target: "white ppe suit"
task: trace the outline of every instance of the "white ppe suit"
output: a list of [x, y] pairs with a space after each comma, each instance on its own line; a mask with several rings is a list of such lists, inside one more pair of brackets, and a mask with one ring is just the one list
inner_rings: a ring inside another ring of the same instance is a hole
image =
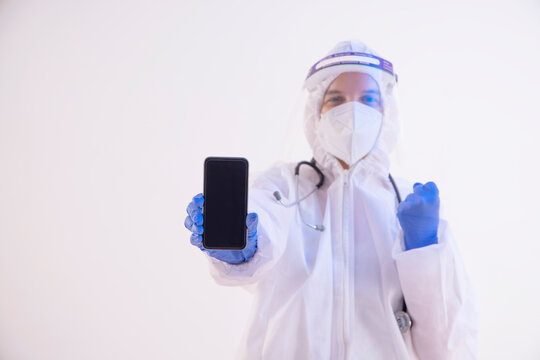
[[[302, 168], [299, 177], [299, 190], [297, 195], [294, 171], [295, 164], [279, 164], [256, 178], [249, 188], [249, 212], [258, 212], [258, 248], [252, 260], [238, 265], [232, 265], [208, 256], [210, 273], [218, 284], [229, 286], [243, 286], [254, 294], [251, 322], [242, 339], [236, 358], [247, 359], [461, 359], [474, 359], [476, 355], [476, 314], [472, 289], [446, 220], [441, 217], [438, 229], [438, 244], [405, 251], [402, 231], [396, 216], [397, 202], [396, 195], [389, 180], [389, 154], [396, 142], [399, 130], [394, 87], [377, 77], [384, 106], [383, 124], [375, 146], [367, 156], [346, 170], [329, 154], [322, 149], [316, 135], [320, 105], [327, 86], [343, 71], [377, 72], [362, 66], [341, 69], [337, 66], [308, 89], [309, 96], [305, 113], [305, 131], [318, 166], [325, 175], [324, 185], [300, 204], [305, 222], [324, 225], [325, 231], [319, 232], [302, 223], [297, 206], [287, 208], [276, 201], [273, 194], [277, 189], [285, 201], [291, 202], [312, 190], [319, 178], [308, 168]], [[413, 322], [412, 328], [404, 334], [400, 332], [393, 313], [403, 308], [403, 298]], [[338, 52], [345, 50], [374, 53], [361, 42], [341, 42], [331, 51]], [[402, 198], [412, 192], [412, 183], [396, 179]]]

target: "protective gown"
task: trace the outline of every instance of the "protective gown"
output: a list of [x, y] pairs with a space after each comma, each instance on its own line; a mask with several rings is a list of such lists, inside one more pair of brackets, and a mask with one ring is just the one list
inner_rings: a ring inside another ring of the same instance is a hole
[[[230, 265], [207, 255], [211, 275], [219, 285], [244, 287], [255, 295], [249, 326], [245, 331], [235, 358], [246, 359], [476, 359], [477, 321], [473, 291], [447, 221], [441, 216], [438, 231], [438, 244], [405, 251], [402, 231], [396, 216], [397, 198], [389, 179], [389, 154], [395, 145], [399, 129], [394, 89], [379, 79], [384, 105], [383, 124], [377, 141], [371, 152], [348, 170], [343, 169], [336, 159], [322, 149], [316, 136], [320, 105], [325, 90], [341, 71], [334, 71], [311, 88], [305, 112], [305, 133], [318, 166], [325, 175], [325, 184], [300, 204], [304, 220], [312, 224], [323, 224], [326, 230], [319, 232], [304, 225], [297, 207], [283, 207], [272, 195], [278, 190], [285, 201], [291, 202], [312, 190], [319, 178], [307, 167], [303, 167], [298, 178], [298, 195], [294, 170], [295, 164], [278, 164], [254, 179], [249, 190], [249, 212], [259, 213], [258, 248], [251, 261], [237, 265]], [[393, 313], [403, 308], [403, 298], [413, 322], [412, 328], [404, 335], [400, 332]], [[333, 51], [350, 50], [371, 51], [362, 44], [340, 43]], [[398, 178], [396, 182], [403, 199], [412, 191], [412, 183]]]

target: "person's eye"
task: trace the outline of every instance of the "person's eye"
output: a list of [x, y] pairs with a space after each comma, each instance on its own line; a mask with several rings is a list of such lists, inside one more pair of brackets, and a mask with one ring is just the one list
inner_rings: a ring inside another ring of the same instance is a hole
[[340, 96], [337, 96], [329, 98], [326, 102], [329, 103], [334, 103], [343, 102], [344, 100], [344, 98]]
[[375, 97], [371, 96], [363, 96], [362, 98], [363, 102], [369, 105], [370, 104], [377, 104], [379, 103], [379, 99]]
[[365, 95], [367, 96], [362, 96], [362, 103], [363, 103], [374, 108], [378, 108], [381, 104], [381, 102], [379, 98], [375, 96]]

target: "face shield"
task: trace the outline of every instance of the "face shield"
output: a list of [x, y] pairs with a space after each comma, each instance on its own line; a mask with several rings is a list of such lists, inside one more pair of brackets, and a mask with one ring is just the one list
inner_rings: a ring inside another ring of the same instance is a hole
[[[392, 63], [379, 56], [362, 43], [353, 41], [338, 43], [330, 53], [315, 63], [309, 70], [303, 85], [302, 93], [296, 103], [296, 107], [289, 123], [291, 124], [282, 151], [286, 159], [293, 161], [297, 159], [314, 157], [316, 161], [324, 167], [331, 162], [338, 162], [323, 150], [317, 136], [317, 132], [321, 117], [320, 109], [326, 91], [332, 82], [341, 74], [347, 72], [359, 72], [367, 74], [377, 83], [381, 96], [383, 118], [380, 134], [374, 147], [365, 159], [369, 162], [379, 162], [383, 168], [389, 168], [390, 160], [394, 165], [402, 163], [402, 158], [398, 156], [401, 151], [393, 151], [402, 146], [396, 89], [398, 77], [394, 70]], [[299, 117], [303, 117], [303, 131], [312, 153], [306, 156], [306, 147], [299, 143], [302, 132], [298, 122]]]

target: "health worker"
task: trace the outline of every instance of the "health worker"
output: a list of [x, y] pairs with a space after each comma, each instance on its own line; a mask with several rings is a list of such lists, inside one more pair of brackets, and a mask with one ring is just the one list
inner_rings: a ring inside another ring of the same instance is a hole
[[397, 78], [392, 64], [360, 41], [345, 41], [338, 44], [309, 70], [304, 86], [308, 94], [304, 116], [305, 134], [313, 152], [311, 163], [277, 165], [255, 178], [249, 189], [246, 248], [242, 250], [207, 250], [201, 245], [203, 195], [196, 195], [188, 206], [185, 226], [192, 231], [191, 243], [201, 249], [208, 260], [211, 275], [219, 285], [244, 287], [255, 295], [249, 327], [245, 330], [236, 359], [420, 359], [424, 360], [475, 359], [477, 344], [477, 318], [472, 287], [447, 221], [440, 216], [439, 190], [433, 182], [415, 184], [389, 175], [390, 155], [397, 142], [399, 130], [396, 94]]

